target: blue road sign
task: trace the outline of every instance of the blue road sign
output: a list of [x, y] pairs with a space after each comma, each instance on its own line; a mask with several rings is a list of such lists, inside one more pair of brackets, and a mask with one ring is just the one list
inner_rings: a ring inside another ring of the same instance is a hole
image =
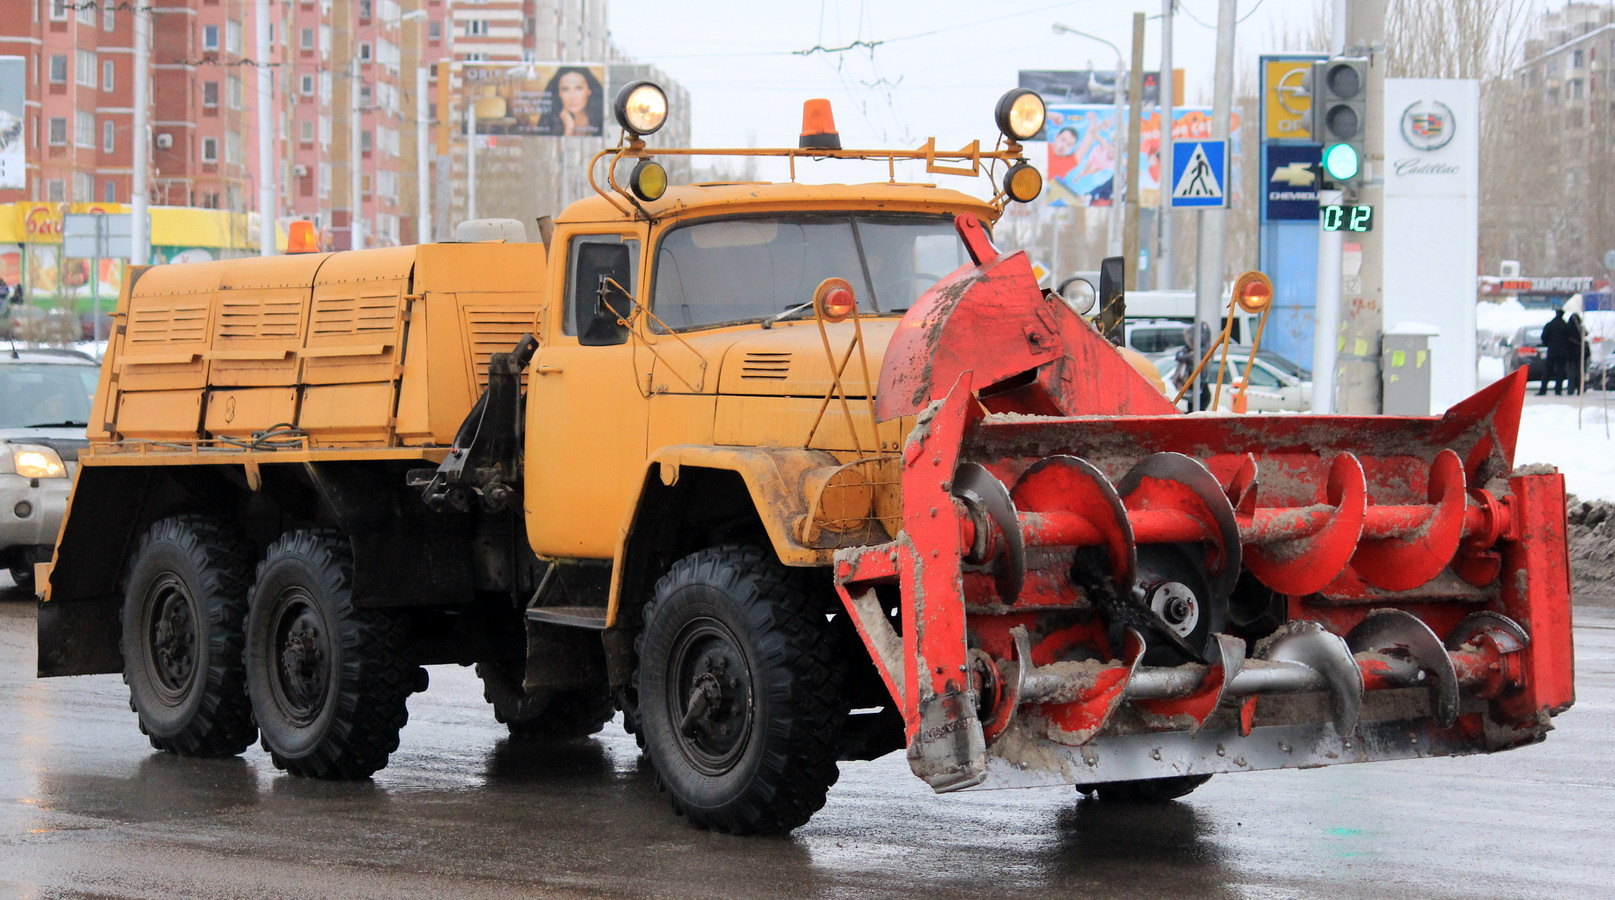
[[1227, 145], [1225, 141], [1204, 140], [1173, 143], [1173, 154], [1171, 204], [1172, 208], [1225, 208], [1227, 204]]

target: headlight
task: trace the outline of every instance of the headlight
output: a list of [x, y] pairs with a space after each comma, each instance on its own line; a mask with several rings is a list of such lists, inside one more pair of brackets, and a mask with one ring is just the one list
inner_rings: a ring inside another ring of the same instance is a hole
[[1017, 141], [1033, 140], [1043, 134], [1046, 116], [1044, 100], [1034, 91], [1018, 87], [1004, 94], [998, 102], [995, 114], [996, 124], [1003, 134]]
[[11, 445], [9, 456], [13, 471], [20, 476], [30, 478], [65, 478], [67, 474], [65, 465], [56, 451], [48, 447], [24, 444]]
[[669, 110], [665, 91], [652, 82], [640, 81], [628, 85], [618, 92], [614, 105], [614, 114], [622, 128], [637, 136], [649, 135], [660, 129], [665, 122]]

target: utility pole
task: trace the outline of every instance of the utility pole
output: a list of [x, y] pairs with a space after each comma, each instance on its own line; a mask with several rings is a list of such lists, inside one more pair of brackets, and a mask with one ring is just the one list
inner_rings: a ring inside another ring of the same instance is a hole
[[1173, 68], [1173, 37], [1176, 0], [1162, 0], [1161, 72], [1159, 77], [1160, 91], [1161, 135], [1159, 145], [1160, 172], [1159, 207], [1159, 236], [1154, 287], [1161, 290], [1170, 289], [1173, 273], [1171, 188], [1169, 184], [1172, 159], [1173, 127], [1173, 111], [1175, 95], [1175, 74]]
[[149, 204], [152, 137], [149, 120], [151, 18], [154, 12], [151, 8], [137, 5], [133, 11], [134, 41], [133, 82], [133, 144], [131, 205], [132, 209], [131, 264], [147, 265], [151, 262], [149, 216]]
[[1138, 290], [1138, 260], [1140, 237], [1139, 166], [1137, 155], [1141, 140], [1141, 126], [1143, 82], [1145, 13], [1135, 11], [1133, 18], [1131, 69], [1128, 94], [1129, 102], [1128, 138], [1125, 152], [1133, 156], [1126, 168], [1126, 218], [1123, 253], [1126, 290]]
[[417, 178], [417, 243], [429, 243], [432, 239], [432, 221], [428, 170], [428, 105], [427, 100], [428, 68], [424, 61], [425, 43], [425, 26], [423, 21], [421, 28], [422, 37], [418, 42], [418, 61], [416, 77], [416, 134]]
[[[1383, 331], [1383, 230], [1377, 229], [1350, 237], [1359, 249], [1341, 265], [1341, 294], [1344, 313], [1338, 368], [1338, 412], [1353, 415], [1378, 414], [1381, 410], [1380, 350]], [[1384, 26], [1388, 0], [1345, 0], [1345, 55], [1369, 58], [1365, 91], [1363, 179], [1355, 197], [1347, 196], [1344, 202], [1383, 208], [1385, 143], [1383, 120], [1386, 55]]]
[[465, 116], [466, 120], [467, 152], [467, 220], [473, 220], [477, 217], [476, 178], [476, 151], [475, 147], [476, 127], [475, 102], [467, 95]]
[[362, 156], [360, 148], [361, 121], [360, 87], [361, 73], [359, 62], [356, 56], [349, 63], [349, 171], [350, 249], [363, 249], [364, 243], [361, 185], [361, 166]]
[[[1223, 285], [1226, 273], [1225, 208], [1203, 209], [1198, 213], [1195, 346], [1196, 359], [1203, 358], [1207, 348], [1202, 340], [1202, 332], [1220, 330]], [[1229, 141], [1230, 133], [1237, 0], [1219, 0], [1212, 124], [1212, 139]], [[1199, 389], [1191, 389], [1191, 409], [1197, 408]], [[1223, 184], [1224, 194], [1228, 193], [1229, 185]], [[1170, 172], [1170, 166], [1163, 168], [1163, 172]]]
[[256, 26], [255, 35], [258, 146], [258, 199], [260, 256], [268, 256], [277, 253], [276, 240], [277, 182], [273, 148], [274, 136], [271, 119], [273, 100], [272, 68], [269, 64], [270, 54], [269, 24], [270, 0], [256, 0], [255, 7]]

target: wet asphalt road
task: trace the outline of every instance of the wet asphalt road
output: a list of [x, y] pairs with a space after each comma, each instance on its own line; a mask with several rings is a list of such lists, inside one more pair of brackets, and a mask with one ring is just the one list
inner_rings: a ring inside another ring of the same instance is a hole
[[613, 724], [599, 740], [556, 748], [513, 744], [493, 720], [470, 670], [434, 667], [432, 690], [412, 699], [401, 749], [371, 782], [325, 783], [282, 775], [256, 747], [239, 760], [190, 760], [152, 752], [138, 731], [118, 676], [34, 680], [33, 604], [11, 592], [0, 604], [0, 897], [777, 897], [1195, 896], [1200, 897], [1608, 897], [1614, 877], [1615, 787], [1610, 736], [1615, 734], [1615, 614], [1605, 608], [1577, 610], [1578, 702], [1545, 744], [1492, 756], [1221, 776], [1182, 802], [1136, 809], [1079, 801], [1071, 790], [1000, 791], [938, 797], [910, 775], [900, 754], [847, 765], [823, 812], [787, 839], [736, 838], [702, 832], [675, 818], [640, 768], [633, 740]]

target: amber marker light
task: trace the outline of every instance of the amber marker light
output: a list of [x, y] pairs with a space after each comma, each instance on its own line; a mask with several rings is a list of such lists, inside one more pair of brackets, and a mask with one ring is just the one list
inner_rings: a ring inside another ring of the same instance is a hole
[[833, 277], [826, 279], [819, 284], [814, 293], [814, 303], [816, 311], [825, 321], [836, 323], [844, 320], [856, 311], [856, 298], [850, 283], [841, 278]]
[[655, 161], [648, 159], [641, 159], [636, 165], [630, 176], [629, 187], [637, 198], [648, 202], [660, 199], [666, 192], [668, 185], [668, 177], [665, 168]]
[[1274, 292], [1270, 279], [1262, 272], [1253, 270], [1241, 274], [1235, 281], [1232, 292], [1233, 300], [1246, 312], [1254, 314], [1262, 312], [1272, 303]]
[[667, 119], [668, 104], [665, 92], [656, 84], [645, 80], [628, 84], [618, 93], [614, 103], [614, 115], [621, 127], [637, 137], [652, 134], [661, 128]]
[[297, 220], [290, 223], [288, 229], [287, 250], [289, 254], [314, 252], [318, 250], [318, 242], [313, 222], [306, 220]]
[[1005, 175], [1003, 185], [1005, 193], [1016, 202], [1027, 203], [1036, 198], [1041, 192], [1043, 181], [1041, 173], [1031, 164], [1023, 162], [1012, 166]]
[[1029, 89], [1017, 88], [1005, 93], [998, 102], [995, 112], [996, 125], [1004, 135], [1016, 141], [1032, 140], [1043, 134], [1046, 117], [1045, 103], [1039, 94]]

